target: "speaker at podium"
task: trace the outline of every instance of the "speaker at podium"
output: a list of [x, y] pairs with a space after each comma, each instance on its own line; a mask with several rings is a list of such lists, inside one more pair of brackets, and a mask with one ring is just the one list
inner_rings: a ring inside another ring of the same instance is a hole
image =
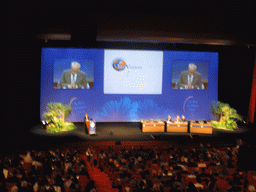
[[85, 126], [86, 127], [85, 132], [89, 134], [91, 136], [96, 135], [96, 121], [89, 118], [88, 114], [86, 113], [84, 118]]

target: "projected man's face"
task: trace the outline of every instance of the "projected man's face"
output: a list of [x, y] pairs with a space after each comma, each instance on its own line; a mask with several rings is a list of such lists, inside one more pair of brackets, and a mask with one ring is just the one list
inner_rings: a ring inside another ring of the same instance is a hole
[[80, 69], [79, 67], [72, 66], [71, 68], [71, 72], [72, 74], [76, 74]]
[[194, 68], [189, 68], [188, 73], [189, 75], [193, 75], [196, 71], [196, 69]]

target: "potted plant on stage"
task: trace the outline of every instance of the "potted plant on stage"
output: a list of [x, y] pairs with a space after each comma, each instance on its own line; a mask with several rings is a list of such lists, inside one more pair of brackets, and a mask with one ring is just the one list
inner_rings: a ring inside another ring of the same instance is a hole
[[52, 133], [66, 131], [74, 130], [76, 128], [74, 124], [71, 122], [67, 122], [65, 119], [71, 114], [72, 110], [71, 105], [67, 105], [64, 103], [48, 103], [47, 106], [47, 113], [46, 111], [43, 115], [49, 123], [46, 130], [48, 133]]
[[238, 127], [236, 122], [239, 120], [241, 121], [242, 119], [239, 115], [236, 110], [230, 107], [229, 104], [218, 101], [219, 102], [215, 102], [212, 104], [211, 111], [214, 119], [215, 120], [211, 121], [213, 127], [216, 128], [222, 128], [227, 129], [232, 131]]

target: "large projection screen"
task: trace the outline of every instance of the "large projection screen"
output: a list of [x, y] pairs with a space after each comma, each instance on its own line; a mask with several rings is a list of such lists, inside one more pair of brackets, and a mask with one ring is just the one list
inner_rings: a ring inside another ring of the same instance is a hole
[[[42, 119], [48, 103], [55, 102], [70, 104], [72, 108], [72, 113], [67, 119], [68, 121], [77, 122], [83, 121], [85, 113], [89, 114], [90, 118], [94, 119], [99, 122], [128, 121], [139, 121], [142, 119], [159, 119], [166, 120], [169, 114], [173, 118], [183, 115], [189, 120], [208, 120], [212, 119], [210, 108], [212, 102], [218, 100], [218, 53], [214, 52], [203, 52], [159, 50], [100, 49], [74, 48], [52, 48], [46, 47], [41, 49], [41, 85], [40, 114]], [[80, 64], [80, 70], [74, 77], [70, 72], [72, 68], [71, 64], [75, 62]], [[188, 76], [189, 64], [196, 65], [196, 71], [191, 76]], [[74, 79], [76, 83], [76, 87], [71, 88], [68, 86]], [[191, 81], [191, 90], [186, 84]]]

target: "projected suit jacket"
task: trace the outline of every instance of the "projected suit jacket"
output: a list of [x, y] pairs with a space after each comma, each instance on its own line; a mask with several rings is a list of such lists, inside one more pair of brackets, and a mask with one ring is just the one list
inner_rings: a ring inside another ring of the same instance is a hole
[[[192, 87], [193, 85], [195, 89], [199, 88], [200, 90], [202, 87], [202, 75], [200, 73], [196, 72], [193, 74]], [[181, 73], [179, 79], [178, 88], [185, 88], [186, 85], [188, 85], [188, 71], [185, 71]]]
[[[76, 80], [75, 83], [78, 87], [79, 88], [86, 88], [87, 84], [87, 80], [86, 77], [87, 77], [86, 73], [82, 71], [78, 71], [77, 74]], [[61, 82], [60, 81], [61, 85], [62, 86], [66, 86], [66, 87], [71, 84], [71, 70], [67, 70], [69, 71], [64, 71], [62, 75]]]

